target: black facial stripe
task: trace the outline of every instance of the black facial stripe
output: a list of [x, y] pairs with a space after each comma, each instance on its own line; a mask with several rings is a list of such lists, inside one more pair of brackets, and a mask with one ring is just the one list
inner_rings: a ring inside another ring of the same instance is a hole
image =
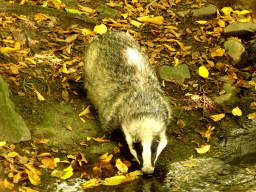
[[156, 158], [158, 146], [159, 145], [159, 141], [155, 140], [153, 140], [151, 147], [151, 163], [154, 168], [154, 162]]
[[137, 143], [133, 143], [133, 147], [137, 154], [138, 159], [140, 162], [141, 166], [143, 166], [143, 160], [142, 156], [143, 148], [141, 142]]

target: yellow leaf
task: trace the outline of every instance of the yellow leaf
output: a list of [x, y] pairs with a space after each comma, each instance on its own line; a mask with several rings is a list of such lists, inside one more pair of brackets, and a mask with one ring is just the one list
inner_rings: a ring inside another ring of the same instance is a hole
[[46, 99], [35, 89], [34, 88], [35, 94], [36, 92], [37, 97], [40, 101], [44, 101]]
[[248, 119], [256, 119], [256, 112], [255, 112], [253, 113], [252, 113], [248, 115], [247, 114]]
[[0, 141], [0, 147], [5, 145], [6, 143], [6, 141], [2, 141], [1, 143]]
[[151, 23], [154, 24], [161, 25], [163, 23], [164, 19], [162, 16], [158, 16], [154, 17], [150, 16], [145, 16], [137, 18], [138, 21]]
[[174, 66], [180, 65], [179, 64], [179, 59], [176, 57], [174, 57]]
[[40, 177], [41, 176], [38, 176], [43, 174], [38, 170], [36, 169], [32, 166], [28, 164], [24, 164], [25, 168], [25, 171], [28, 175], [29, 179], [31, 183], [31, 184], [36, 185], [40, 184], [41, 182]]
[[63, 172], [64, 172], [66, 173], [62, 176], [60, 178], [64, 180], [70, 178], [73, 174], [73, 169], [71, 165], [70, 166], [63, 170]]
[[103, 24], [99, 25], [96, 25], [94, 28], [94, 32], [98, 34], [102, 34], [106, 32], [107, 32], [107, 27]]
[[225, 114], [217, 114], [215, 115], [211, 115], [210, 118], [215, 121], [218, 121], [225, 117]]
[[218, 21], [218, 25], [222, 28], [224, 28], [226, 26], [225, 21], [224, 21], [220, 19]]
[[230, 14], [233, 10], [231, 7], [224, 7], [220, 10], [227, 16], [231, 15]]
[[90, 141], [92, 138], [93, 137], [87, 137], [87, 141]]
[[104, 180], [103, 185], [118, 185], [122, 183], [122, 182], [126, 177], [122, 175], [118, 176], [116, 176], [105, 179], [105, 182]]
[[54, 158], [54, 163], [56, 164], [60, 162], [60, 158]]
[[247, 23], [251, 21], [251, 16], [249, 15], [245, 18], [237, 20], [242, 23]]
[[134, 171], [129, 173], [128, 175], [130, 176], [143, 175], [142, 171], [140, 170], [136, 170]]
[[92, 180], [86, 181], [86, 182], [82, 184], [82, 189], [92, 188], [96, 186], [98, 186], [102, 184], [102, 181], [100, 179], [96, 178], [94, 179], [90, 179]]
[[12, 152], [7, 154], [9, 155], [7, 156], [11, 157], [15, 157], [19, 155], [17, 152]]
[[94, 32], [87, 28], [83, 29], [82, 30], [82, 34], [85, 35], [95, 36], [95, 33]]
[[134, 20], [130, 20], [130, 23], [135, 26], [138, 27], [139, 27], [143, 24], [139, 22]]
[[36, 61], [33, 61], [35, 60], [28, 58], [26, 58], [24, 59], [30, 62], [35, 65], [36, 65]]
[[36, 21], [44, 21], [48, 19], [49, 19], [49, 17], [41, 13], [39, 13], [34, 16]]
[[211, 52], [211, 55], [212, 57], [223, 56], [225, 52], [225, 49], [220, 48], [215, 51]]
[[199, 75], [205, 78], [207, 78], [209, 76], [209, 72], [207, 68], [204, 66], [200, 66], [199, 69]]
[[232, 114], [235, 116], [242, 116], [242, 111], [237, 107], [232, 110]]
[[256, 102], [252, 102], [249, 107], [251, 109], [256, 109]]
[[253, 12], [248, 10], [244, 10], [240, 11], [236, 10], [233, 12], [236, 13], [238, 15], [245, 15]]
[[201, 24], [205, 24], [209, 21], [205, 21], [199, 20], [201, 21], [196, 21], [197, 23]]
[[125, 19], [127, 19], [128, 15], [128, 13], [125, 13], [120, 15]]
[[122, 162], [119, 158], [116, 162], [115, 166], [119, 171], [123, 173], [127, 173], [128, 169], [128, 167], [123, 163]]
[[44, 166], [45, 164], [45, 167], [51, 169], [55, 169], [57, 165], [55, 164], [54, 159], [55, 158], [49, 157], [44, 157], [41, 161]]
[[86, 121], [81, 117], [79, 117], [82, 122], [85, 123]]
[[210, 145], [205, 145], [204, 147], [200, 148], [195, 148], [197, 152], [197, 153], [202, 154], [208, 152], [209, 148], [210, 150]]
[[106, 6], [112, 7], [116, 7], [118, 5], [112, 1], [111, 1], [105, 5], [108, 5]]
[[89, 107], [90, 109], [90, 104], [84, 111], [79, 114], [79, 117], [83, 116], [90, 113]]
[[112, 160], [113, 155], [112, 154], [108, 155], [108, 152], [104, 154], [100, 157], [99, 156], [99, 161], [108, 162], [110, 162], [111, 158]]

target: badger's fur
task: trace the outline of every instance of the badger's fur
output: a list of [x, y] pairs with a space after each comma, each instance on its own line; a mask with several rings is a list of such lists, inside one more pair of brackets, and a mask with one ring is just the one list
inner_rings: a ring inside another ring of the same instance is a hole
[[90, 98], [92, 102], [98, 110], [101, 123], [104, 130], [110, 132], [119, 127], [123, 130], [127, 143], [132, 154], [139, 162], [142, 168], [143, 174], [153, 174], [155, 163], [160, 153], [165, 147], [167, 143], [166, 132], [166, 127], [168, 124], [171, 113], [169, 104], [165, 97], [155, 73], [148, 59], [131, 36], [123, 32], [107, 32], [94, 38], [85, 51], [85, 64], [84, 69], [86, 80], [86, 87]]

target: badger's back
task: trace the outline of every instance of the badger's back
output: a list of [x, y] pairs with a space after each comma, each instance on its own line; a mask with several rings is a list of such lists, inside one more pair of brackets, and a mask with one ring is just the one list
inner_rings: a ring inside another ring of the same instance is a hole
[[[151, 101], [153, 101], [155, 105], [161, 105], [162, 102], [158, 103], [156, 100], [162, 99], [163, 95], [163, 91], [162, 91], [154, 71], [148, 59], [131, 36], [123, 32], [108, 32], [106, 33], [95, 37], [88, 47], [85, 53], [85, 65], [84, 70], [87, 83], [86, 86], [88, 90], [89, 96], [93, 103], [99, 111], [100, 119], [104, 129], [109, 129], [110, 124], [112, 129], [121, 124], [120, 121], [128, 111], [141, 113], [149, 111]], [[161, 106], [154, 106], [158, 108], [156, 112], [154, 108], [150, 109], [156, 113], [160, 110]]]

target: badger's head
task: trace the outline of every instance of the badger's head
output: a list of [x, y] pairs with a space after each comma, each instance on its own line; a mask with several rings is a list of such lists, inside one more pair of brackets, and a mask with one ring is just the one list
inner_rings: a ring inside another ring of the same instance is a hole
[[125, 122], [122, 126], [123, 131], [125, 135], [127, 143], [129, 147], [131, 153], [138, 161], [141, 166], [142, 171], [144, 175], [152, 175], [154, 171], [155, 164], [158, 157], [167, 144], [166, 130], [166, 126], [164, 122], [159, 122], [155, 119], [151, 118], [143, 118], [139, 120], [134, 120], [128, 124]]

